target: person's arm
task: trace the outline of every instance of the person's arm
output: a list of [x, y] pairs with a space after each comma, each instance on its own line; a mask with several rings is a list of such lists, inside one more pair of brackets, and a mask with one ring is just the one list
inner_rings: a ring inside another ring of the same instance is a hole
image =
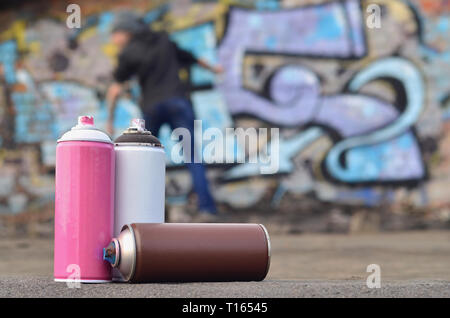
[[108, 111], [107, 125], [106, 129], [107, 133], [111, 135], [111, 137], [114, 133], [114, 129], [113, 125], [114, 121], [114, 116], [118, 98], [122, 91], [122, 84], [117, 82], [113, 82], [108, 89], [106, 96], [107, 107]]
[[177, 57], [182, 63], [187, 64], [193, 64], [197, 63], [202, 67], [209, 70], [214, 73], [218, 74], [223, 72], [223, 68], [219, 65], [213, 65], [203, 59], [199, 59], [197, 58], [191, 53], [185, 50], [180, 48], [174, 43], [173, 43], [176, 51]]
[[217, 74], [222, 73], [223, 71], [223, 67], [220, 65], [212, 65], [205, 60], [201, 59], [197, 59], [197, 63], [202, 67], [209, 70], [214, 73]]
[[106, 129], [108, 134], [113, 135], [114, 133], [114, 129], [113, 127], [115, 110], [117, 105], [117, 101], [119, 97], [123, 90], [123, 83], [127, 81], [136, 73], [138, 64], [131, 53], [134, 52], [125, 52], [125, 54], [121, 54], [119, 57], [117, 66], [113, 73], [114, 82], [110, 86], [107, 91], [106, 98], [108, 113], [107, 125]]

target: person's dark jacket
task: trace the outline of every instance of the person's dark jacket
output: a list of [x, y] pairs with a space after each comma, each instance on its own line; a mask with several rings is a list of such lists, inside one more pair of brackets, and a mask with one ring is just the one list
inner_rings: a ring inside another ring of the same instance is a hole
[[197, 59], [189, 52], [179, 48], [175, 43], [171, 41], [167, 33], [160, 32], [147, 31], [133, 36], [128, 44], [119, 55], [118, 60], [118, 64], [113, 74], [116, 81], [120, 83], [125, 82], [135, 75], [137, 76], [142, 90], [142, 110], [145, 112], [150, 110], [152, 106], [171, 97], [178, 96], [186, 96], [185, 86], [179, 78], [179, 71], [183, 67], [196, 63]]

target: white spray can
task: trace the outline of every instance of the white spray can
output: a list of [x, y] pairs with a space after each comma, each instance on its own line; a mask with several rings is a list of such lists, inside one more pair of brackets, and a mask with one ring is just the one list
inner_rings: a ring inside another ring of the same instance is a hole
[[115, 161], [116, 159], [115, 172], [116, 183], [115, 190], [115, 212], [114, 235], [119, 235], [124, 225], [132, 223], [164, 223], [165, 219], [164, 207], [165, 205], [165, 154], [164, 149], [159, 140], [149, 131], [145, 129], [145, 121], [142, 119], [133, 119], [129, 128], [124, 131], [122, 135], [115, 139]]

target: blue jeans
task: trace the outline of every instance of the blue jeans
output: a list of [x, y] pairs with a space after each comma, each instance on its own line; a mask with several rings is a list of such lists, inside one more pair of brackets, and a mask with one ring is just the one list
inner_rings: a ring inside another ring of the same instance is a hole
[[202, 163], [194, 163], [193, 159], [195, 150], [194, 145], [194, 120], [195, 118], [191, 103], [187, 98], [181, 97], [172, 97], [157, 104], [148, 112], [143, 115], [146, 123], [146, 128], [152, 132], [156, 136], [157, 136], [161, 126], [166, 123], [168, 123], [172, 130], [181, 127], [188, 129], [191, 135], [191, 163], [185, 163], [187, 166], [192, 176], [194, 190], [197, 194], [198, 198], [198, 204], [199, 210], [215, 214], [216, 212], [216, 208], [213, 197], [210, 192], [204, 166]]

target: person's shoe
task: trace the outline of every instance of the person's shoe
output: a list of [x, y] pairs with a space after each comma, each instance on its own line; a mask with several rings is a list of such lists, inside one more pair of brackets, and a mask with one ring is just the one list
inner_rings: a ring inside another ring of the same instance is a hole
[[192, 221], [192, 216], [186, 212], [185, 206], [181, 206], [175, 205], [170, 208], [169, 213], [169, 221], [173, 223], [188, 223]]
[[197, 215], [196, 215], [192, 218], [192, 222], [201, 223], [211, 223], [218, 222], [219, 217], [218, 216], [217, 214], [214, 214], [207, 211], [202, 211], [200, 210]]

